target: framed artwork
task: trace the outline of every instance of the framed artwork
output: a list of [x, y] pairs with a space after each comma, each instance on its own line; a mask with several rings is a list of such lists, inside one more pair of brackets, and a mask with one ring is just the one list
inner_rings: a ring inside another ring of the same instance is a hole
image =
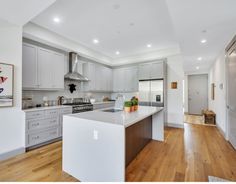
[[13, 105], [13, 92], [14, 74], [14, 66], [10, 64], [8, 64], [0, 63], [0, 107], [12, 107]]
[[171, 82], [171, 89], [177, 89], [177, 82]]

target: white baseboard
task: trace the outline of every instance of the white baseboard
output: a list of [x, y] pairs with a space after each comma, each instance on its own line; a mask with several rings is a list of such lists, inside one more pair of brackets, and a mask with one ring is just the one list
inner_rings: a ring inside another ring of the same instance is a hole
[[216, 121], [216, 126], [219, 131], [226, 140], [227, 140], [225, 132], [223, 131], [219, 125], [219, 123], [218, 125]]
[[169, 127], [178, 128], [184, 128], [184, 124], [180, 124], [170, 123], [165, 123], [165, 126]]
[[21, 148], [20, 148], [4, 153], [0, 154], [0, 161], [2, 161], [15, 156], [20, 154], [25, 153], [25, 148], [23, 147]]

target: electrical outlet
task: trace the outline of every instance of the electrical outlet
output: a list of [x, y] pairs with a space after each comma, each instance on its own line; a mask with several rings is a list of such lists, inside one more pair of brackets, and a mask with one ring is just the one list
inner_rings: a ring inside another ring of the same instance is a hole
[[93, 132], [93, 138], [94, 140], [98, 140], [98, 132], [99, 131], [95, 130]]

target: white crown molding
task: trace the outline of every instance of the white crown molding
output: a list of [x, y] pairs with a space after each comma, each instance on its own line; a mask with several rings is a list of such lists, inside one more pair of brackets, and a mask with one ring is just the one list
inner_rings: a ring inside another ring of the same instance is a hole
[[112, 60], [113, 66], [116, 66], [128, 64], [138, 63], [146, 61], [151, 61], [161, 59], [172, 56], [177, 55], [181, 53], [179, 46], [175, 46], [177, 47], [168, 48], [154, 51], [143, 54], [139, 54], [132, 56], [116, 59]]
[[78, 43], [69, 39], [59, 35], [49, 30], [30, 22], [23, 27], [23, 36], [30, 39], [47, 44], [66, 51], [72, 51], [76, 52], [80, 55], [87, 58], [98, 62], [103, 64], [110, 65], [111, 58], [102, 54], [101, 54]]
[[66, 51], [72, 51], [76, 52], [80, 55], [87, 58], [106, 65], [113, 66], [118, 66], [122, 65], [138, 63], [142, 62], [155, 60], [158, 59], [162, 59], [171, 56], [181, 54], [180, 49], [178, 45], [175, 47], [158, 50], [147, 53], [115, 59], [98, 52], [91, 49], [83, 45], [64, 37], [49, 30], [40, 26], [30, 22], [23, 27], [23, 36], [26, 38], [30, 39], [47, 44]]

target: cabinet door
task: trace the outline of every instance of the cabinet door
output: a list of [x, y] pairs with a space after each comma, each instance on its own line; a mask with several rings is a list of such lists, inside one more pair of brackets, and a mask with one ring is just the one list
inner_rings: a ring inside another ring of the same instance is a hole
[[159, 63], [152, 63], [151, 68], [151, 79], [158, 79], [163, 78], [163, 62]]
[[51, 60], [52, 64], [52, 68], [50, 68], [54, 71], [52, 71], [53, 75], [53, 88], [58, 89], [64, 89], [64, 62], [65, 58], [63, 54], [57, 53], [52, 53], [52, 58]]
[[108, 68], [107, 71], [107, 80], [106, 78], [107, 82], [107, 87], [108, 85], [107, 89], [109, 92], [113, 90], [112, 89], [113, 84], [111, 83], [113, 83], [112, 76], [112, 69]]
[[95, 91], [99, 91], [103, 89], [104, 87], [104, 81], [103, 77], [104, 75], [102, 66], [101, 66], [97, 64], [95, 66]]
[[40, 48], [38, 50], [38, 72], [39, 84], [39, 88], [45, 89], [49, 89], [53, 87], [52, 77], [53, 77], [52, 73], [53, 69], [52, 62], [52, 53], [50, 51]]
[[36, 88], [38, 87], [37, 76], [37, 47], [32, 45], [24, 44], [23, 45], [23, 57], [22, 64], [23, 62], [22, 68], [23, 72], [22, 78], [23, 88]]
[[138, 76], [138, 68], [136, 67], [132, 67], [131, 70], [131, 75], [130, 73], [131, 80], [132, 82], [130, 86], [130, 90], [133, 92], [138, 92], [139, 83]]
[[130, 68], [126, 68], [125, 71], [125, 91], [128, 92], [134, 92], [138, 91], [138, 71], [137, 67], [128, 67]]
[[150, 79], [150, 76], [151, 64], [140, 64], [139, 67], [139, 80]]
[[112, 72], [114, 72], [113, 75], [114, 73], [113, 77], [114, 75], [113, 86], [114, 92], [120, 92], [125, 91], [125, 71], [122, 67], [121, 69], [116, 69]]
[[83, 82], [83, 90], [86, 91], [90, 91], [95, 90], [95, 64], [91, 63], [84, 63], [83, 66], [83, 75], [89, 79], [89, 81], [87, 82]]

